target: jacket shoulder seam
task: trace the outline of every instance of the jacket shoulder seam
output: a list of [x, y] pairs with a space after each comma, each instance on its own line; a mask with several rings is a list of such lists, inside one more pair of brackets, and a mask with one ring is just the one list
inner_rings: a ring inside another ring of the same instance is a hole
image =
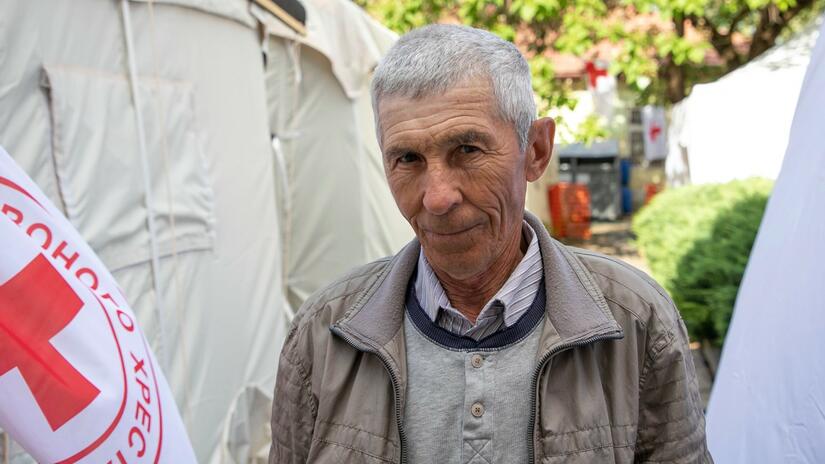
[[[661, 296], [666, 300], [670, 302], [670, 298], [661, 290], [658, 285], [654, 285], [651, 277], [638, 269], [620, 260], [600, 254], [591, 252], [586, 250], [576, 249], [574, 253], [604, 260], [618, 265], [630, 271], [643, 280]], [[590, 269], [591, 272], [595, 273], [621, 284], [622, 283], [605, 275], [595, 270]], [[630, 288], [623, 284], [622, 285], [629, 289]], [[642, 296], [635, 292], [640, 298]]]
[[[633, 289], [622, 282], [600, 272], [593, 270], [590, 271], [623, 287], [635, 295], [652, 309], [656, 304], [653, 302], [649, 301]], [[672, 327], [666, 324], [657, 311], [651, 310], [658, 323], [665, 329], [663, 336], [669, 333], [672, 333]], [[666, 303], [679, 319], [681, 319], [681, 315], [670, 298], [663, 294], [657, 289], [658, 294], [662, 295]], [[610, 300], [615, 302], [615, 297]], [[608, 298], [606, 294], [604, 298]]]
[[601, 272], [591, 269], [591, 272], [598, 275], [619, 285], [623, 287], [635, 295], [642, 300], [645, 304], [649, 305], [653, 304], [635, 290], [624, 283], [620, 281]]
[[648, 327], [646, 323], [637, 313], [632, 310], [625, 304], [610, 296], [605, 295], [605, 299], [615, 304], [627, 312], [631, 314], [640, 325], [644, 328]]

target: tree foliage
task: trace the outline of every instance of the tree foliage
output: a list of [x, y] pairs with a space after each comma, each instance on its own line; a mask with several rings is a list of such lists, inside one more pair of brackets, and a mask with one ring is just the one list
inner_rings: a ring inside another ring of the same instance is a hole
[[795, 30], [825, 9], [825, 0], [469, 0], [355, 0], [391, 29], [400, 33], [425, 24], [447, 20], [487, 29], [517, 44], [529, 59], [534, 78], [534, 87], [543, 108], [574, 107], [575, 101], [570, 98], [571, 82], [557, 79], [547, 52], [551, 50], [588, 58], [596, 45], [608, 43], [618, 48], [618, 53], [611, 63], [611, 70], [621, 78], [638, 103], [675, 103], [685, 97], [695, 83], [712, 80], [740, 66], [774, 45], [779, 38]]

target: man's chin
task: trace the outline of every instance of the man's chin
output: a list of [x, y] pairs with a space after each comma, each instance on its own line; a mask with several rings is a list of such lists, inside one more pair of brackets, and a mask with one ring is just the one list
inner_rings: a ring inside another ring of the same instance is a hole
[[442, 254], [428, 255], [428, 261], [431, 267], [439, 274], [447, 274], [452, 280], [466, 280], [474, 277], [483, 272], [485, 259], [471, 249], [464, 252], [455, 252], [448, 254]]

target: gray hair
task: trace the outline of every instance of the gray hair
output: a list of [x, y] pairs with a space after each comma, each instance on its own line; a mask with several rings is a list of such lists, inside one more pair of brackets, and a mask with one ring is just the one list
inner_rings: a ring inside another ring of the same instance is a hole
[[522, 152], [527, 148], [530, 126], [536, 118], [536, 107], [532, 90], [530, 69], [525, 59], [514, 45], [486, 31], [465, 26], [437, 24], [416, 29], [402, 36], [391, 48], [376, 68], [371, 87], [372, 104], [376, 120], [376, 129], [381, 130], [378, 118], [378, 104], [380, 99], [386, 96], [399, 96], [411, 98], [418, 98], [443, 94], [453, 87], [474, 78], [489, 79], [500, 119], [513, 124]]

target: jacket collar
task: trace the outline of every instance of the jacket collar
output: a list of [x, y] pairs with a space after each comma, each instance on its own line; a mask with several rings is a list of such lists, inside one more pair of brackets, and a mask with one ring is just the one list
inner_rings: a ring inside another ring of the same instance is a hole
[[[605, 335], [622, 336], [621, 328], [609, 310], [605, 299], [590, 273], [573, 253], [550, 236], [539, 219], [525, 211], [525, 218], [537, 234], [543, 262], [546, 305], [538, 356], [559, 346], [573, 344]], [[415, 268], [420, 248], [419, 242], [415, 238], [393, 257], [373, 284], [365, 290], [354, 306], [333, 326], [333, 331], [354, 338], [371, 351], [386, 355], [393, 366], [403, 372], [405, 367], [403, 328], [404, 309], [406, 290]]]

